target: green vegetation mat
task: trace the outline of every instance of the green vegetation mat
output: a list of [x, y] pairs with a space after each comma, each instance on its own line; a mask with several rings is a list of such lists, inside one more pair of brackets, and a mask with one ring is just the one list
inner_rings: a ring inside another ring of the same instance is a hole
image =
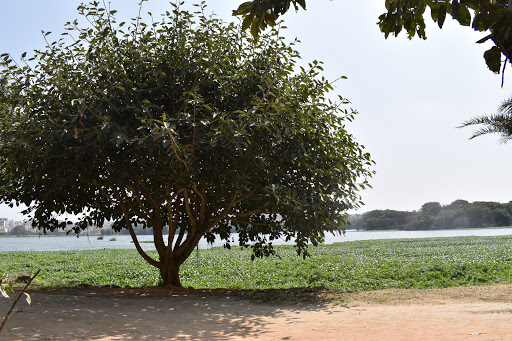
[[[377, 290], [391, 288], [435, 288], [512, 282], [512, 236], [493, 237], [468, 237], [361, 241], [340, 243], [309, 248], [312, 256], [306, 259], [296, 256], [294, 248], [290, 246], [277, 246], [278, 257], [250, 260], [250, 250], [239, 248], [226, 249], [220, 248], [205, 249], [194, 252], [181, 269], [182, 285], [197, 288], [234, 288], [255, 289], [323, 286], [334, 289]], [[51, 252], [0, 252], [0, 272], [15, 275], [20, 273], [33, 274], [40, 266], [43, 270], [34, 286], [42, 288], [84, 285], [96, 286], [143, 287], [158, 285], [158, 272], [144, 261], [135, 250], [93, 250], [95, 251]]]

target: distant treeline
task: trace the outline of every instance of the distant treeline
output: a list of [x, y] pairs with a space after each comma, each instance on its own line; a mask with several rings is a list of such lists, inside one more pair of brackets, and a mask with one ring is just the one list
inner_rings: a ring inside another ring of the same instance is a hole
[[419, 211], [374, 210], [360, 215], [351, 217], [351, 228], [362, 230], [424, 230], [466, 228], [497, 227], [512, 226], [512, 201], [505, 204], [494, 202], [476, 202], [470, 203], [464, 200], [457, 200], [450, 204], [443, 206], [437, 202], [433, 202], [425, 203]]

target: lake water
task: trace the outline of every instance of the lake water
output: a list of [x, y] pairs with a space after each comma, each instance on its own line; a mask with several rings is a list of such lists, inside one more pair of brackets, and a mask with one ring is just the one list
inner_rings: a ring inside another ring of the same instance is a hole
[[[83, 235], [78, 238], [75, 236], [43, 236], [38, 237], [8, 237], [0, 238], [0, 251], [61, 251], [82, 250], [135, 248], [133, 243], [131, 243], [131, 237], [127, 235], [115, 236], [116, 241], [109, 241], [114, 236], [105, 236], [103, 240], [98, 240], [96, 235], [88, 237]], [[483, 229], [468, 229], [446, 230], [422, 231], [356, 231], [348, 230], [345, 235], [339, 235], [327, 234], [325, 242], [327, 244], [338, 242], [379, 239], [427, 238], [440, 237], [473, 236], [493, 236], [512, 235], [512, 228], [500, 228], [496, 229], [488, 228]], [[217, 239], [213, 245], [207, 243], [203, 238], [199, 245], [200, 250], [217, 246], [222, 246], [224, 242]], [[152, 235], [138, 236], [139, 241], [152, 241]], [[142, 246], [145, 250], [153, 250], [155, 246], [151, 243], [143, 243]], [[284, 240], [277, 240], [272, 244], [293, 244], [293, 242], [286, 243]], [[232, 234], [233, 241], [232, 245], [238, 245], [237, 240], [237, 234]]]

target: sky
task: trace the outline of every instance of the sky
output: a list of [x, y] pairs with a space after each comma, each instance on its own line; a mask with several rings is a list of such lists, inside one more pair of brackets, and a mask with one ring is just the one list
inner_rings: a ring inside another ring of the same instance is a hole
[[[434, 201], [447, 205], [456, 200], [508, 202], [512, 200], [512, 157], [512, 143], [500, 144], [498, 135], [491, 135], [469, 140], [473, 128], [458, 129], [461, 123], [473, 117], [493, 113], [502, 101], [512, 96], [512, 72], [505, 72], [505, 84], [501, 89], [501, 75], [495, 75], [487, 69], [482, 55], [489, 45], [475, 43], [487, 33], [475, 32], [448, 19], [441, 31], [434, 22], [427, 22], [427, 40], [408, 40], [405, 34], [385, 39], [377, 26], [378, 16], [385, 12], [384, 0], [349, 1], [335, 0], [308, 0], [308, 11], [290, 12], [283, 17], [286, 28], [282, 34], [291, 40], [297, 38], [302, 42], [296, 46], [305, 64], [315, 59], [324, 62], [325, 77], [332, 80], [345, 75], [348, 79], [336, 82], [333, 96], [341, 95], [351, 101], [350, 107], [359, 112], [354, 122], [347, 124], [347, 129], [372, 157], [376, 164], [373, 169], [376, 173], [369, 183], [374, 187], [360, 193], [365, 204], [357, 213], [378, 209], [419, 210], [424, 203]], [[52, 31], [55, 39], [63, 32], [64, 23], [79, 17], [76, 8], [81, 2], [74, 0], [32, 0], [4, 1], [0, 15], [0, 53], [7, 52], [18, 58], [23, 52], [45, 47], [40, 30]], [[244, 0], [206, 0], [207, 10], [228, 21], [235, 20], [230, 13]], [[138, 14], [138, 0], [111, 0], [111, 6], [118, 11], [119, 19], [134, 17]], [[171, 8], [167, 0], [150, 0], [144, 4], [143, 12], [151, 11], [155, 17]], [[0, 217], [22, 219], [18, 209], [0, 205]]]

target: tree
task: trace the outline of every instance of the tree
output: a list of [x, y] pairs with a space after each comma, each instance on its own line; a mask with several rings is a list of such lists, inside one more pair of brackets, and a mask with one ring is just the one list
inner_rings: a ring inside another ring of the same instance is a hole
[[512, 219], [509, 213], [504, 209], [497, 209], [490, 212], [493, 223], [494, 226], [501, 227], [506, 226], [510, 226], [511, 224]]
[[468, 220], [469, 226], [469, 227], [474, 228], [478, 228], [486, 226], [486, 209], [475, 202], [470, 205], [464, 207], [464, 213]]
[[451, 207], [447, 206], [436, 218], [433, 228], [438, 229], [446, 229], [465, 228], [469, 227], [470, 223], [467, 218], [464, 214], [463, 210], [460, 208]]
[[423, 204], [421, 208], [422, 213], [424, 213], [431, 216], [435, 216], [437, 215], [441, 212], [442, 208], [441, 204], [438, 202], [430, 202]]
[[9, 108], [7, 101], [7, 89], [8, 79], [4, 76], [6, 75], [1, 74], [0, 77], [0, 116], [3, 113], [7, 112]]
[[435, 226], [437, 216], [430, 215], [423, 212], [413, 212], [409, 217], [409, 221], [405, 226], [405, 230], [432, 230]]
[[[66, 228], [66, 222], [57, 220], [64, 213], [78, 216], [78, 221], [68, 224], [77, 234], [89, 225], [112, 221], [114, 230], [128, 229], [137, 250], [146, 261], [159, 270], [164, 285], [180, 286], [179, 269], [203, 236], [212, 241], [217, 234], [229, 244], [230, 231], [238, 231], [241, 246], [253, 245], [253, 258], [273, 254], [272, 239], [294, 239], [298, 253], [306, 257], [308, 243], [317, 244], [323, 241], [324, 230], [338, 231], [347, 218], [346, 210], [360, 206], [359, 188], [364, 188], [371, 173], [371, 158], [345, 129], [344, 121], [353, 119], [354, 113], [325, 98], [332, 85], [320, 75], [321, 63], [313, 61], [309, 69], [295, 68], [299, 53], [273, 30], [256, 40], [248, 37], [235, 25], [204, 14], [204, 6], [195, 13], [184, 11], [177, 5], [160, 20], [147, 25], [138, 17], [129, 24], [115, 22], [115, 11], [103, 8], [95, 2], [78, 8], [80, 14], [90, 21], [91, 26], [81, 27], [76, 20], [65, 25], [72, 42], [63, 39], [53, 42], [30, 58], [27, 65], [18, 66], [8, 54], [3, 56], [9, 91], [2, 104], [9, 109], [0, 118], [0, 202], [28, 205], [24, 213], [33, 215], [32, 225], [45, 231]], [[152, 229], [158, 258], [153, 260], [141, 247], [134, 230], [136, 224]], [[163, 235], [164, 226], [169, 226], [169, 234]]]
[[368, 212], [364, 213], [360, 218], [355, 221], [354, 226], [358, 229], [380, 230], [399, 229], [404, 229], [404, 226], [408, 223], [411, 213], [407, 212], [391, 210], [375, 210]]
[[468, 201], [460, 199], [457, 199], [445, 207], [448, 209], [461, 209], [469, 205], [470, 204]]
[[13, 227], [13, 228], [10, 232], [11, 235], [25, 235], [29, 234], [25, 226], [21, 225], [17, 225]]

